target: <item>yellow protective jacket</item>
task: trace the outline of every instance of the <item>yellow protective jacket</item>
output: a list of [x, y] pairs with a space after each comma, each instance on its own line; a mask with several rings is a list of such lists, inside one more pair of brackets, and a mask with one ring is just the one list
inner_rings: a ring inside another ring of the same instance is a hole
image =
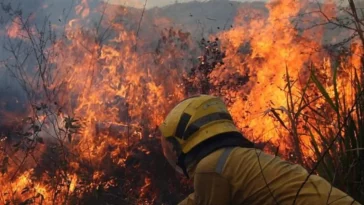
[[[249, 148], [234, 147], [220, 149], [210, 154], [201, 160], [193, 169], [189, 171], [190, 176], [194, 178], [194, 186], [195, 192], [182, 201], [179, 205], [240, 205], [244, 204], [249, 205], [272, 205], [277, 204], [288, 205], [292, 205], [297, 192], [308, 175], [308, 172], [301, 165], [292, 164], [277, 157], [265, 153], [257, 149]], [[345, 193], [331, 186], [327, 181], [320, 177], [312, 174], [302, 189], [295, 203], [297, 205], [321, 205], [325, 204], [336, 205], [358, 205], [359, 203]]]

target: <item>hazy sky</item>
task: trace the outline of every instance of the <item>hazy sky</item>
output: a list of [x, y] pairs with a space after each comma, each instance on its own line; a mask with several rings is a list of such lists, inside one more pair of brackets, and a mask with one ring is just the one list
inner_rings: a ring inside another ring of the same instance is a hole
[[[192, 0], [147, 0], [147, 8], [156, 7], [160, 7], [177, 2], [181, 3], [190, 1], [194, 1]], [[146, 0], [109, 0], [110, 3], [122, 4], [124, 5], [133, 6], [137, 6], [141, 7], [144, 5], [145, 1]], [[258, 1], [256, 0], [235, 0], [238, 1], [245, 2], [254, 1]], [[200, 2], [209, 1], [207, 0], [195, 0], [198, 1], [202, 1]], [[230, 1], [228, 0], [214, 0], [217, 1]], [[108, 0], [103, 0], [106, 1]]]
[[[198, 1], [203, 2], [208, 1], [210, 0], [146, 0], [147, 2], [147, 8], [156, 7], [160, 7], [177, 2], [181, 3], [185, 2], [194, 1]], [[106, 1], [116, 4], [120, 4], [128, 6], [143, 7], [145, 0], [103, 0]], [[323, 2], [330, 2], [330, 1], [338, 3], [340, 2], [341, 4], [344, 2], [346, 2], [346, 0], [309, 0], [307, 1], [311, 1], [318, 2], [316, 1]], [[261, 1], [270, 1], [268, 0], [233, 0], [236, 1], [244, 2]], [[230, 1], [228, 0], [211, 0], [214, 1]], [[362, 0], [355, 0], [358, 1], [364, 1]]]

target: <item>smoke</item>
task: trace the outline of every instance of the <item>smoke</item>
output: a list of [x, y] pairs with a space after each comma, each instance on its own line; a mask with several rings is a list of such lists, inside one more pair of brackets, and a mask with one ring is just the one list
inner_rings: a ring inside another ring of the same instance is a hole
[[[27, 93], [25, 89], [26, 85], [22, 84], [24, 79], [19, 79], [21, 74], [17, 72], [18, 60], [15, 61], [12, 49], [20, 48], [20, 44], [22, 40], [19, 36], [24, 36], [22, 24], [23, 26], [25, 24], [32, 28], [40, 30], [45, 26], [54, 25], [52, 26], [62, 28], [70, 19], [76, 17], [75, 6], [81, 2], [78, 0], [64, 0], [60, 1], [54, 0], [29, 0], [25, 1], [19, 0], [0, 0], [0, 112], [0, 119], [7, 115], [6, 113], [20, 113], [25, 112], [24, 108], [28, 102]], [[25, 63], [23, 72], [30, 72], [36, 65], [34, 55], [30, 55], [29, 59]], [[28, 48], [23, 46], [24, 52], [17, 51], [20, 54], [24, 54], [24, 56], [19, 56], [20, 59], [25, 59], [26, 51]], [[62, 35], [59, 31], [56, 35]], [[12, 35], [19, 35], [13, 38]], [[96, 5], [89, 5], [94, 7]]]
[[[16, 39], [9, 39], [8, 32], [17, 21], [11, 11], [21, 11], [22, 16], [29, 24], [34, 25], [39, 29], [43, 26], [49, 24], [57, 30], [56, 37], [61, 37], [63, 28], [72, 19], [76, 18], [84, 20], [83, 25], [90, 27], [94, 26], [100, 18], [100, 12], [93, 12], [86, 9], [82, 10], [82, 6], [94, 9], [99, 9], [103, 2], [114, 3], [118, 5], [110, 5], [106, 8], [108, 13], [114, 13], [117, 17], [123, 9], [123, 6], [134, 6], [129, 2], [127, 5], [124, 1], [80, 0], [29, 0], [25, 1], [19, 0], [0, 0], [1, 7], [0, 18], [0, 99], [1, 103], [0, 110], [22, 110], [27, 101], [27, 94], [21, 84], [16, 79], [11, 71], [12, 68], [7, 63], [9, 59], [13, 61], [9, 47], [9, 42], [16, 43], [20, 42]], [[144, 46], [141, 50], [144, 52], [152, 52], [156, 49], [161, 30], [165, 28], [174, 27], [190, 33], [193, 40], [197, 42], [201, 39], [225, 30], [231, 29], [239, 7], [243, 7], [261, 10], [267, 12], [265, 5], [265, 1], [248, 1], [250, 3], [240, 3], [245, 1], [223, 1], [217, 0], [205, 2], [196, 1], [187, 3], [183, 3], [184, 1], [175, 1], [177, 2], [159, 0], [147, 2], [147, 9], [144, 14], [138, 5], [134, 4], [139, 8], [127, 8], [128, 12], [125, 16], [120, 16], [114, 20], [123, 21], [123, 25], [130, 30], [138, 31], [138, 38], [142, 40], [148, 38], [151, 43]], [[36, 64], [34, 58], [27, 61], [27, 71], [32, 69]], [[341, 36], [335, 35], [333, 30], [327, 30], [327, 36]], [[145, 2], [136, 0], [132, 2], [144, 3]], [[172, 3], [177, 3], [172, 5], [164, 6]], [[156, 6], [160, 6], [160, 8], [153, 8]]]
[[0, 0], [0, 126], [6, 126], [15, 123], [8, 120], [17, 120], [27, 114], [27, 97], [25, 92], [18, 80], [14, 77], [14, 73], [12, 73], [11, 68], [7, 63], [11, 58], [11, 55], [9, 51], [9, 39], [8, 35], [10, 31], [12, 25], [14, 21], [14, 16], [21, 13], [24, 18], [30, 18], [32, 14], [36, 13], [42, 16], [41, 7], [43, 0], [29, 0], [25, 1], [17, 0]]
[[[86, 1], [76, 0], [29, 0], [25, 1], [19, 0], [0, 0], [1, 7], [0, 20], [0, 95], [5, 96], [13, 96], [19, 100], [25, 100], [25, 94], [17, 81], [9, 70], [9, 66], [5, 66], [8, 60], [12, 58], [11, 52], [9, 50], [9, 43], [19, 43], [18, 39], [9, 39], [9, 33], [11, 29], [15, 33], [17, 24], [15, 16], [16, 12], [20, 12], [23, 19], [30, 25], [34, 25], [37, 29], [41, 29], [45, 24], [51, 24], [54, 28], [58, 28], [57, 37], [61, 36], [62, 29], [70, 20], [82, 15], [86, 15], [86, 11], [76, 12], [78, 6], [85, 2], [89, 5], [83, 5], [96, 10], [105, 1], [97, 0], [90, 0]], [[160, 36], [160, 32], [163, 28], [176, 27], [189, 32], [194, 36], [196, 41], [210, 33], [215, 33], [224, 27], [228, 27], [231, 25], [236, 12], [236, 8], [226, 2], [209, 2], [205, 3], [193, 2], [187, 5], [179, 4], [174, 7], [165, 7], [161, 9], [156, 8], [147, 10], [142, 19], [142, 10], [138, 9], [128, 8], [128, 15], [120, 19], [125, 22], [124, 25], [132, 30], [139, 30], [139, 38], [154, 38], [156, 42]], [[94, 26], [100, 17], [100, 13], [90, 11], [88, 16], [84, 16], [84, 26]], [[110, 5], [107, 12], [115, 12], [115, 16], [119, 12], [121, 4], [119, 0], [117, 6]], [[171, 2], [159, 2], [159, 5], [164, 5]], [[155, 42], [150, 50], [155, 49], [156, 44]], [[30, 63], [27, 66], [30, 70], [33, 63]], [[117, 3], [114, 0], [109, 3]], [[220, 10], [224, 7], [224, 11]], [[1, 98], [10, 99], [8, 97]]]

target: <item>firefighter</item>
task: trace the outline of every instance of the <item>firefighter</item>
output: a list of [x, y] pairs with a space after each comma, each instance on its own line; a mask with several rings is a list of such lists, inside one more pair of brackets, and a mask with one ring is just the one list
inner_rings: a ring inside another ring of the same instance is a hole
[[254, 144], [245, 138], [236, 127], [223, 101], [217, 97], [206, 95], [201, 95], [185, 99], [173, 108], [159, 127], [164, 155], [170, 164], [179, 172], [194, 180], [194, 192], [178, 205], [186, 205], [194, 204], [205, 205], [236, 205], [245, 204], [249, 205], [280, 204], [288, 205], [297, 204], [321, 205], [322, 204], [341, 205], [360, 204], [345, 193], [334, 187], [324, 179], [316, 175], [309, 176], [308, 172], [302, 167], [265, 153], [258, 149], [254, 148]]

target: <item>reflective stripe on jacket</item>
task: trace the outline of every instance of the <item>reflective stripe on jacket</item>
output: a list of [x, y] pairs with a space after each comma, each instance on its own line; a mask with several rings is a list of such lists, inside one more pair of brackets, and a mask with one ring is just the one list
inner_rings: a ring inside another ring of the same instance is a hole
[[[194, 178], [194, 186], [195, 192], [182, 201], [179, 205], [190, 205], [194, 204], [203, 205], [240, 205], [244, 204], [249, 205], [272, 205], [276, 204], [287, 205], [292, 205], [298, 191], [308, 175], [308, 172], [302, 166], [286, 161], [253, 148], [246, 148], [237, 147], [220, 149], [212, 153], [201, 160], [189, 174]], [[325, 204], [336, 205], [360, 205], [345, 193], [331, 186], [327, 181], [320, 177], [315, 175], [311, 175], [300, 192], [295, 204], [298, 205], [321, 205]]]

